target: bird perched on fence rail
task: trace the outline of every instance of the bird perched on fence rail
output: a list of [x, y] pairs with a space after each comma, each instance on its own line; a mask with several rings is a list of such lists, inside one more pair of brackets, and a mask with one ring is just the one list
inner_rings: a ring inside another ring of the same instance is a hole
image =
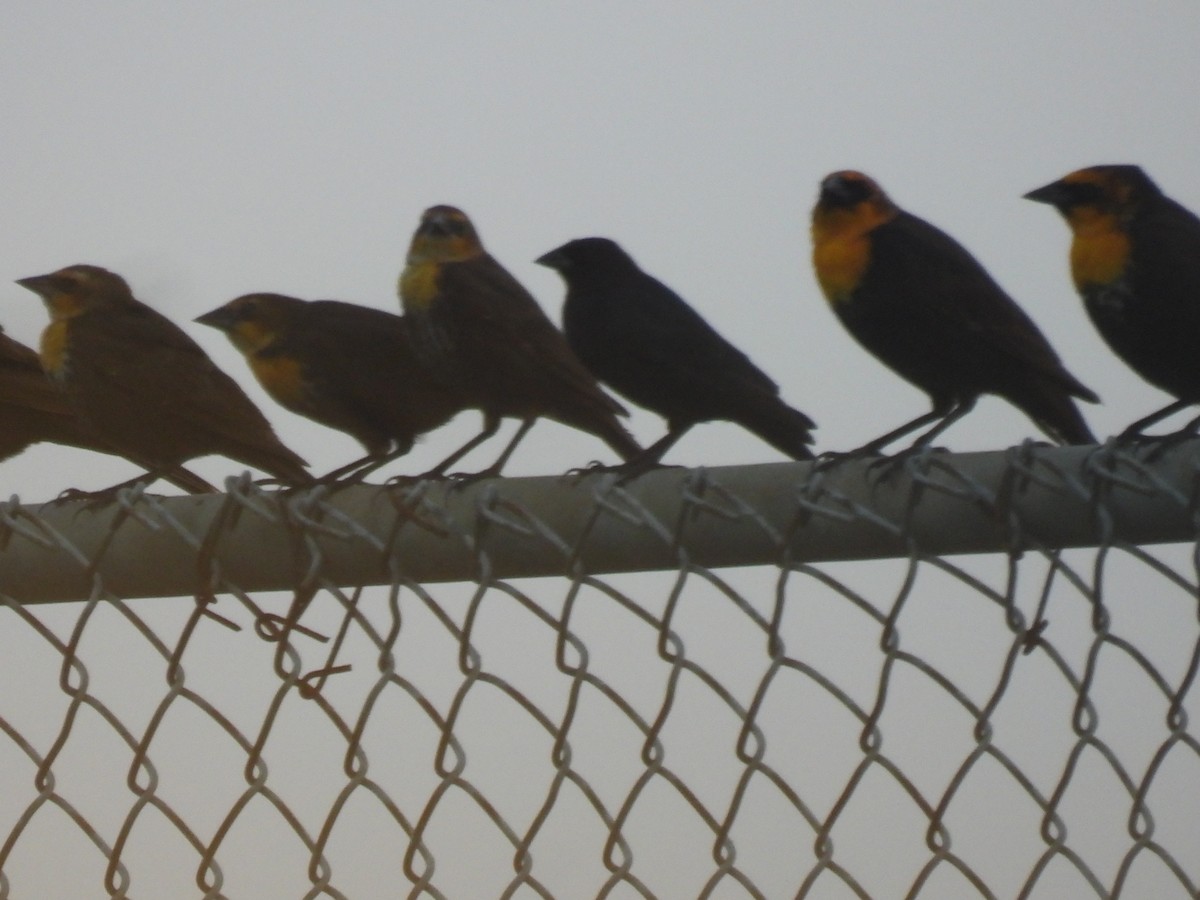
[[190, 459], [210, 454], [220, 454], [269, 473], [289, 485], [311, 482], [303, 460], [281, 443], [260, 411], [230, 377], [216, 367], [199, 346], [174, 323], [133, 296], [127, 283], [119, 275], [93, 265], [72, 265], [49, 274], [20, 279], [16, 282], [42, 297], [52, 319], [41, 337], [40, 361], [48, 376], [63, 389], [80, 420], [118, 453], [145, 467], [154, 478]]
[[642, 450], [616, 417], [627, 414], [623, 407], [603, 392], [528, 291], [485, 250], [470, 219], [460, 210], [443, 204], [426, 210], [413, 237], [398, 288], [419, 359], [435, 379], [467, 394], [473, 407], [483, 410], [484, 430], [437, 467], [443, 471], [496, 431], [501, 417], [521, 419], [521, 427], [497, 460], [478, 475], [496, 475], [537, 418], [546, 417], [600, 437], [624, 460], [634, 459]]
[[668, 433], [628, 465], [634, 468], [653, 464], [696, 423], [717, 420], [736, 422], [793, 459], [810, 459], [812, 420], [780, 400], [778, 386], [742, 353], [720, 335], [674, 291], [642, 270], [616, 242], [602, 237], [575, 239], [541, 256], [536, 262], [558, 271], [568, 286], [562, 314], [565, 337], [572, 350], [598, 379], [628, 399], [663, 416], [668, 422]]
[[243, 354], [263, 388], [285, 408], [357, 438], [368, 454], [322, 478], [327, 481], [353, 473], [358, 480], [378, 467], [409, 452], [417, 437], [442, 425], [468, 406], [465, 397], [451, 385], [435, 383], [414, 356], [408, 322], [403, 317], [378, 309], [332, 300], [309, 301], [273, 293], [255, 293], [241, 296], [195, 320], [223, 331]]
[[[10, 458], [35, 443], [48, 442], [107, 453], [116, 453], [115, 449], [105, 443], [79, 420], [64, 393], [49, 380], [35, 351], [5, 334], [0, 327], [0, 460]], [[200, 477], [181, 467], [177, 467], [162, 475], [167, 480], [192, 494], [216, 490]]]
[[[1140, 167], [1133, 165], [1100, 165], [1081, 169], [1024, 195], [1028, 199], [1052, 205], [1063, 215], [1073, 235], [1069, 256], [1072, 278], [1092, 322], [1114, 352], [1148, 382], [1175, 396], [1175, 402], [1132, 423], [1121, 433], [1124, 438], [1139, 437], [1145, 428], [1200, 401], [1200, 365], [1196, 362], [1200, 337], [1200, 218], [1162, 192]], [[1168, 438], [1193, 435], [1200, 426], [1199, 417]]]
[[1071, 397], [1097, 403], [1100, 398], [1068, 372], [1038, 328], [965, 248], [943, 231], [898, 207], [872, 179], [857, 171], [839, 171], [823, 179], [812, 219], [813, 261], [817, 279], [833, 310], [848, 331], [880, 360], [931, 397], [932, 410], [866, 444], [856, 452], [875, 453], [897, 439], [931, 423], [937, 423], [913, 442], [912, 448], [924, 446], [972, 409], [981, 394], [996, 394], [1023, 411], [1049, 436], [1060, 443], [1087, 444], [1096, 441]]

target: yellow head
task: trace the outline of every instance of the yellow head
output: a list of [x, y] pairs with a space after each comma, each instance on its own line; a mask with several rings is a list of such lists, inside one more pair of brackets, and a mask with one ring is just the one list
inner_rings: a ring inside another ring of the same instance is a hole
[[454, 207], [446, 205], [439, 205], [428, 208], [424, 213], [412, 239], [407, 259], [408, 264], [460, 262], [482, 255], [484, 250], [475, 228], [465, 213]]
[[819, 196], [812, 215], [813, 264], [818, 281], [827, 298], [835, 303], [847, 300], [859, 283], [870, 260], [870, 232], [896, 217], [900, 210], [873, 179], [858, 171], [844, 170], [829, 175], [822, 180]]
[[215, 328], [225, 333], [236, 348], [249, 357], [269, 347], [276, 342], [287, 328], [292, 312], [302, 307], [305, 301], [283, 295], [270, 293], [254, 293], [241, 296], [209, 312], [197, 317], [195, 321]]
[[1132, 248], [1128, 228], [1147, 200], [1162, 195], [1157, 186], [1139, 167], [1132, 165], [1100, 165], [1077, 170], [1056, 181], [1025, 194], [1025, 198], [1053, 206], [1061, 213], [1071, 229], [1073, 237], [1070, 255], [1072, 277], [1078, 289], [1083, 290], [1094, 285], [1107, 285], [1121, 278], [1126, 270]]

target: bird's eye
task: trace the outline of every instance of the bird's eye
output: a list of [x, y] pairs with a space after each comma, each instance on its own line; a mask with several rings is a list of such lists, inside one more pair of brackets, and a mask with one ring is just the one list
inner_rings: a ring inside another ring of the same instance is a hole
[[1102, 202], [1106, 196], [1104, 189], [1099, 185], [1091, 183], [1078, 184], [1075, 189], [1079, 202], [1084, 203], [1093, 204]]

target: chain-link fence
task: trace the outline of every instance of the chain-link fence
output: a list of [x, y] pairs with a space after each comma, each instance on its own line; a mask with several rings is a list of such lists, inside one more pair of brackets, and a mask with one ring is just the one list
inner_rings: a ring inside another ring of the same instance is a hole
[[1001, 453], [916, 455], [890, 471], [853, 461], [818, 472], [805, 463], [655, 472], [622, 487], [611, 475], [498, 480], [453, 490], [440, 482], [275, 494], [234, 478], [224, 496], [164, 498], [130, 492], [110, 506], [5, 504], [0, 510], [0, 897], [560, 897], [1200, 897], [1200, 745], [1190, 721], [1200, 643], [1196, 565], [1200, 443], [1185, 443], [1148, 462], [1146, 449], [1017, 447]]

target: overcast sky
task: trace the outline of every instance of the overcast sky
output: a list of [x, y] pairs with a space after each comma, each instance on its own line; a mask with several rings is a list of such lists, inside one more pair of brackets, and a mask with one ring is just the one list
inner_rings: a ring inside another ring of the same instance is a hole
[[[819, 4], [563, 3], [352, 4], [211, 2], [202, 4], [13, 2], [0, 37], [5, 163], [0, 195], [7, 222], [0, 257], [0, 321], [16, 338], [35, 343], [46, 318], [39, 300], [10, 281], [79, 261], [104, 265], [126, 276], [140, 298], [180, 321], [259, 402], [284, 439], [322, 471], [358, 452], [353, 441], [282, 410], [264, 396], [223, 336], [189, 319], [245, 291], [270, 290], [396, 309], [395, 280], [419, 213], [432, 203], [457, 203], [473, 217], [489, 250], [531, 289], [556, 321], [563, 293], [560, 279], [531, 260], [569, 238], [599, 233], [620, 241], [647, 270], [674, 287], [780, 383], [785, 398], [818, 421], [818, 448], [848, 448], [927, 408], [925, 396], [884, 369], [844, 334], [820, 295], [810, 269], [807, 223], [818, 180], [831, 170], [853, 166], [874, 175], [899, 203], [963, 240], [1040, 324], [1071, 369], [1106, 401], [1085, 411], [1098, 434], [1111, 433], [1166, 399], [1124, 368], [1097, 339], [1066, 276], [1067, 229], [1052, 210], [1020, 199], [1023, 192], [1080, 166], [1102, 162], [1139, 162], [1179, 201], [1200, 209], [1200, 179], [1192, 147], [1200, 68], [1195, 50], [1200, 10], [1194, 3]], [[131, 474], [127, 464], [45, 446], [4, 465], [5, 491], [40, 500], [69, 485], [96, 487]], [[553, 473], [611, 452], [594, 438], [542, 423], [510, 464], [512, 474]], [[776, 460], [777, 452], [732, 425], [696, 428], [670, 455], [676, 463], [707, 464]], [[1035, 433], [1023, 416], [993, 398], [945, 437], [955, 449], [999, 448]], [[474, 412], [426, 441], [397, 471], [422, 471], [478, 426]], [[631, 427], [646, 444], [662, 433], [658, 417], [639, 411]], [[218, 480], [240, 466], [210, 458], [198, 470]], [[490, 447], [470, 463], [487, 464]]]
[[[47, 319], [40, 301], [11, 281], [84, 261], [124, 274], [140, 298], [182, 324], [256, 399], [286, 442], [322, 472], [360, 453], [354, 441], [274, 406], [222, 335], [189, 320], [243, 292], [268, 290], [398, 309], [394, 285], [420, 212], [437, 202], [459, 205], [473, 218], [488, 249], [528, 287], [557, 322], [563, 293], [561, 279], [531, 261], [566, 240], [589, 235], [614, 237], [651, 273], [672, 286], [781, 384], [784, 397], [817, 421], [817, 449], [849, 449], [928, 409], [927, 397], [880, 365], [843, 332], [818, 291], [809, 260], [808, 220], [819, 180], [833, 169], [859, 168], [876, 178], [898, 203], [960, 238], [1036, 320], [1071, 370], [1106, 401], [1083, 411], [1098, 434], [1109, 435], [1168, 400], [1123, 366], [1097, 338], [1068, 279], [1066, 226], [1053, 211], [1020, 195], [1074, 169], [1097, 163], [1138, 163], [1183, 204], [1200, 210], [1195, 124], [1200, 103], [1200, 3], [1174, 2], [838, 3], [591, 3], [39, 2], [8, 0], [0, 36], [4, 238], [0, 245], [0, 321], [12, 336], [34, 345]], [[0, 465], [0, 495], [41, 501], [70, 486], [96, 489], [133, 475], [129, 463], [44, 445]], [[510, 474], [548, 474], [612, 455], [596, 438], [542, 422], [509, 464]], [[670, 452], [667, 462], [712, 465], [780, 460], [778, 453], [733, 425], [700, 425]], [[956, 450], [1000, 449], [1039, 434], [1023, 415], [992, 398], [943, 437]], [[423, 472], [478, 428], [478, 416], [467, 412], [389, 471]], [[662, 435], [659, 417], [636, 410], [630, 427], [644, 444]], [[237, 463], [208, 458], [194, 467], [211, 480], [239, 472]], [[498, 443], [466, 461], [470, 469], [490, 463]]]

